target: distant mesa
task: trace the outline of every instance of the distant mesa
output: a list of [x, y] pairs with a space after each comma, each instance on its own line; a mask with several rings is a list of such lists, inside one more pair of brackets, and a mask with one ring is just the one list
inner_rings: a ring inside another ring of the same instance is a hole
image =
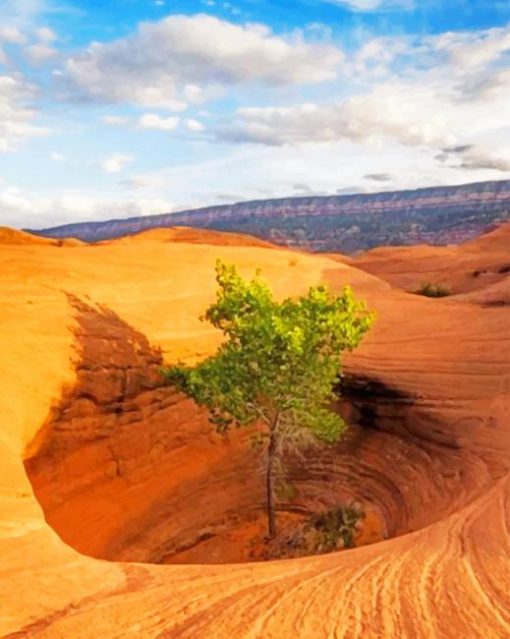
[[271, 243], [314, 252], [353, 254], [380, 246], [405, 246], [420, 244], [444, 245], [457, 244], [476, 237], [510, 219], [510, 179], [453, 186], [435, 187], [402, 191], [387, 191], [379, 193], [305, 197], [252, 201], [180, 212], [107, 221], [78, 223], [32, 231], [38, 235], [54, 238], [75, 237], [88, 242], [95, 242], [128, 236], [156, 228], [187, 227], [188, 238], [192, 235], [189, 227], [238, 233], [254, 236]]

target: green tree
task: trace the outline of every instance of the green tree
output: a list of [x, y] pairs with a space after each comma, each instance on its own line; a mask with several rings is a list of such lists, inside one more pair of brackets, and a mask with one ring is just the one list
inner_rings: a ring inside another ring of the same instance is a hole
[[266, 448], [265, 463], [266, 498], [269, 538], [276, 537], [275, 502], [275, 478], [284, 458], [289, 452], [303, 449], [314, 441], [336, 442], [347, 427], [340, 416], [330, 408], [335, 397], [333, 390], [338, 381], [341, 370], [340, 354], [357, 346], [372, 323], [373, 315], [366, 310], [364, 303], [356, 300], [350, 288], [346, 288], [340, 296], [334, 296], [326, 286], [311, 287], [307, 295], [279, 302], [274, 300], [271, 291], [258, 272], [250, 282], [242, 279], [234, 266], [216, 263], [217, 300], [206, 312], [205, 319], [224, 333], [225, 339], [216, 354], [193, 367], [180, 364], [164, 369], [164, 373], [171, 383], [210, 411], [211, 421], [219, 432], [224, 432], [233, 426], [239, 427], [260, 424], [262, 441]]

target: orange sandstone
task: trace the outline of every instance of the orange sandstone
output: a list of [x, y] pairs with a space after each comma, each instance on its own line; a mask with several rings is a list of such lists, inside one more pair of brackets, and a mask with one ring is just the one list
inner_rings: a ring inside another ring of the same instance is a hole
[[[368, 259], [352, 266], [324, 257], [227, 242], [201, 231], [200, 242], [151, 239], [57, 248], [45, 242], [9, 242], [0, 246], [0, 280], [4, 299], [0, 308], [0, 391], [3, 416], [0, 430], [0, 636], [38, 638], [143, 637], [160, 638], [424, 638], [490, 637], [505, 639], [510, 635], [510, 369], [508, 310], [502, 305], [483, 305], [461, 295], [434, 301], [391, 288], [378, 277], [377, 266], [367, 267]], [[365, 547], [324, 556], [247, 565], [152, 565], [195, 535], [220, 531], [235, 513], [248, 513], [261, 505], [255, 465], [244, 434], [223, 438], [212, 433], [204, 414], [189, 401], [159, 384], [157, 372], [161, 359], [193, 361], [213, 351], [220, 336], [197, 319], [214, 296], [213, 264], [217, 257], [237, 264], [245, 275], [260, 266], [279, 296], [296, 294], [319, 281], [328, 280], [335, 289], [349, 283], [377, 310], [379, 321], [362, 347], [345, 361], [348, 378], [342, 410], [354, 425], [348, 439], [303, 467], [295, 466], [295, 479], [303, 506], [328, 503], [333, 498], [357, 498], [378, 510], [391, 538]], [[447, 255], [450, 276], [466, 281], [463, 252], [469, 252], [478, 266], [490, 263], [495, 252], [483, 242]], [[387, 278], [388, 268], [384, 263], [380, 277]]]

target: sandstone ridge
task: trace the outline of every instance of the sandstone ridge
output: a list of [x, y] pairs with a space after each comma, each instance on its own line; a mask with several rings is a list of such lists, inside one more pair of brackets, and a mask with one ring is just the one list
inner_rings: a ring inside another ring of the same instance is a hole
[[[436, 301], [412, 295], [359, 268], [332, 259], [255, 246], [215, 245], [204, 236], [201, 243], [150, 240], [58, 248], [35, 244], [4, 244], [0, 250], [2, 288], [10, 300], [0, 309], [0, 371], [3, 413], [1, 438], [0, 547], [5, 578], [0, 587], [0, 636], [53, 638], [126, 637], [168, 638], [350, 637], [508, 637], [510, 633], [510, 553], [509, 386], [509, 326], [507, 308], [480, 304], [461, 294]], [[214, 350], [220, 337], [197, 319], [214, 296], [213, 264], [217, 257], [237, 264], [246, 275], [259, 266], [279, 296], [295, 294], [324, 279], [337, 289], [348, 283], [379, 313], [376, 327], [361, 348], [346, 360], [345, 400], [341, 408], [354, 426], [346, 441], [294, 471], [301, 508], [352, 497], [371, 505], [385, 521], [387, 541], [331, 555], [259, 564], [171, 566], [154, 564], [181, 548], [227, 532], [227, 526], [261, 506], [255, 461], [242, 432], [223, 439], [211, 432], [205, 414], [161, 382], [158, 369], [162, 361], [195, 360]], [[481, 244], [470, 248], [482, 264], [494, 250]]]

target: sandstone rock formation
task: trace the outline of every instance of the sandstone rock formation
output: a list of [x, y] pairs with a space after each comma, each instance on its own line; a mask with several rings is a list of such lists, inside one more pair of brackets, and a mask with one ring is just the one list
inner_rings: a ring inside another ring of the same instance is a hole
[[[439, 247], [426, 245], [405, 247], [381, 247], [361, 254], [350, 260], [350, 264], [373, 274], [395, 286], [411, 292], [418, 290], [423, 283], [439, 284], [454, 295], [493, 290], [508, 290], [510, 282], [510, 223], [506, 223], [491, 232], [457, 246]], [[491, 303], [497, 303], [497, 299], [492, 299]], [[339, 260], [344, 261], [344, 257], [340, 255]]]
[[[0, 367], [2, 418], [0, 442], [0, 636], [61, 639], [98, 637], [217, 638], [428, 638], [487, 637], [501, 639], [510, 636], [510, 425], [509, 420], [510, 328], [507, 308], [470, 299], [468, 291], [438, 301], [411, 295], [369, 273], [335, 259], [266, 248], [204, 235], [200, 244], [150, 237], [95, 246], [62, 246], [11, 243], [0, 246], [0, 279], [4, 296], [0, 312]], [[279, 296], [295, 294], [324, 279], [336, 288], [348, 283], [378, 311], [378, 322], [363, 346], [346, 360], [345, 399], [340, 407], [354, 427], [346, 441], [293, 469], [298, 489], [297, 504], [303, 508], [353, 496], [372, 506], [385, 522], [387, 540], [360, 548], [324, 556], [255, 564], [213, 565], [154, 565], [169, 554], [223, 533], [234, 521], [260, 509], [261, 493], [255, 458], [242, 431], [224, 438], [212, 433], [205, 414], [161, 382], [157, 371], [162, 361], [197, 360], [217, 347], [219, 335], [197, 319], [214, 296], [214, 260], [234, 261], [246, 275], [259, 265]], [[493, 249], [487, 238], [470, 247], [469, 270], [486, 266]], [[465, 279], [465, 267], [453, 255], [447, 269]], [[506, 229], [495, 234], [504, 247]], [[501, 279], [489, 286], [504, 286], [508, 273]]]

